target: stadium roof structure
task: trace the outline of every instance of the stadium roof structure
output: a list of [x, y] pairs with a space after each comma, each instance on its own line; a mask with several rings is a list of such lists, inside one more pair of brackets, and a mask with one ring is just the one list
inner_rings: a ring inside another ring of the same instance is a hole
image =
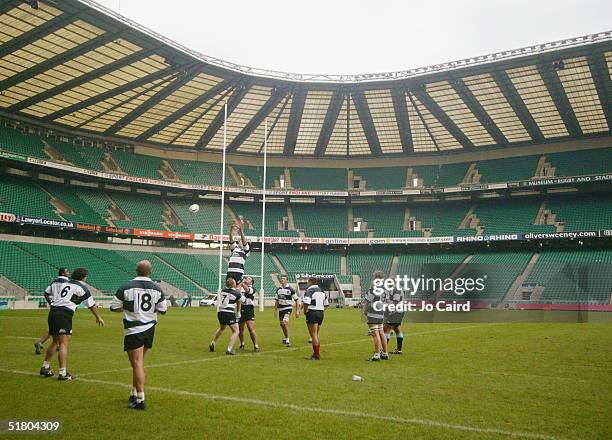
[[90, 0], [64, 0], [60, 2], [37, 0], [8, 0], [0, 3], [0, 114], [25, 119], [77, 133], [83, 133], [118, 142], [216, 152], [223, 150], [224, 102], [228, 104], [227, 151], [242, 154], [260, 154], [263, 146], [264, 120], [269, 122], [269, 154], [304, 157], [386, 157], [482, 150], [517, 145], [537, 145], [548, 142], [610, 135], [612, 123], [611, 91], [612, 31], [406, 71], [356, 75], [293, 74], [247, 67], [206, 56], [182, 46]]

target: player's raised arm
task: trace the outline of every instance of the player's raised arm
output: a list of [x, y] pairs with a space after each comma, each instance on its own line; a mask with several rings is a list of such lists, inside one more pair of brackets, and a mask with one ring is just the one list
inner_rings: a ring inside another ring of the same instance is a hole
[[241, 242], [242, 246], [246, 246], [247, 244], [247, 240], [244, 234], [244, 220], [240, 219], [236, 224], [241, 237]]

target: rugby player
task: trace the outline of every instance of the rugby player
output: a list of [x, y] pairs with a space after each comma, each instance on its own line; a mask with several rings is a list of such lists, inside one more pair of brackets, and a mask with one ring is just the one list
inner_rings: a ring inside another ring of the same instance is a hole
[[276, 296], [274, 308], [274, 312], [279, 321], [284, 336], [282, 343], [288, 346], [291, 346], [288, 327], [290, 315], [292, 313], [294, 302], [296, 306], [296, 317], [300, 316], [299, 298], [296, 292], [288, 283], [288, 279], [287, 275], [281, 275], [280, 280], [281, 286], [276, 289]]
[[244, 223], [242, 219], [238, 222], [234, 222], [230, 228], [230, 241], [232, 238], [232, 230], [237, 229], [240, 235], [240, 240], [232, 242], [230, 246], [231, 251], [226, 278], [233, 278], [235, 281], [236, 287], [241, 284], [244, 273], [244, 268], [246, 259], [250, 251], [250, 245], [247, 241], [243, 231], [244, 227]]
[[257, 340], [257, 336], [254, 327], [255, 318], [254, 309], [254, 302], [257, 291], [253, 286], [253, 278], [249, 276], [246, 276], [242, 284], [242, 292], [245, 298], [244, 302], [242, 303], [239, 321], [239, 334], [240, 344], [239, 349], [245, 349], [244, 338], [244, 334], [245, 324], [248, 329], [252, 341], [254, 345], [254, 351], [259, 353], [260, 349]]
[[[403, 336], [401, 326], [405, 313], [396, 311], [396, 307], [394, 307], [392, 312], [389, 308], [385, 310], [384, 323], [383, 327], [385, 336], [385, 340], [387, 344], [390, 340], [390, 334], [392, 330], [395, 333], [396, 339], [396, 348], [390, 353], [395, 354], [402, 354]], [[390, 305], [396, 306], [403, 302], [404, 298], [402, 290], [394, 290], [392, 291], [387, 291], [385, 301]]]
[[320, 346], [319, 331], [324, 319], [324, 309], [328, 304], [327, 297], [317, 284], [317, 280], [311, 277], [308, 280], [306, 289], [303, 300], [303, 304], [307, 325], [312, 342], [313, 352], [312, 356], [307, 359], [311, 360], [320, 360]]
[[221, 303], [218, 307], [218, 315], [219, 326], [214, 335], [214, 337], [209, 346], [211, 352], [215, 351], [217, 341], [227, 326], [229, 326], [232, 332], [226, 354], [229, 355], [235, 355], [233, 348], [239, 333], [238, 319], [236, 313], [240, 308], [241, 303], [244, 302], [244, 296], [236, 288], [236, 280], [232, 277], [226, 277], [226, 287], [220, 292], [221, 298]]
[[127, 353], [133, 372], [133, 386], [128, 402], [128, 408], [142, 410], [146, 408], [144, 388], [145, 381], [144, 360], [147, 351], [152, 348], [157, 320], [157, 313], [165, 314], [167, 310], [165, 295], [159, 285], [151, 280], [152, 266], [148, 260], [141, 260], [136, 267], [137, 277], [122, 285], [117, 291], [111, 303], [110, 308], [113, 312], [123, 312], [124, 336], [124, 349]]
[[48, 317], [49, 333], [53, 337], [53, 342], [47, 349], [44, 361], [39, 373], [42, 377], [50, 377], [54, 375], [50, 367], [50, 362], [56, 350], [54, 346], [59, 345], [58, 359], [59, 363], [59, 370], [58, 381], [70, 381], [74, 377], [66, 370], [70, 339], [72, 334], [72, 318], [79, 304], [84, 303], [94, 316], [99, 326], [104, 326], [104, 321], [98, 312], [97, 307], [86, 282], [88, 271], [84, 268], [76, 268], [69, 280], [62, 284], [58, 295], [52, 301]]
[[[55, 297], [59, 294], [61, 289], [61, 285], [69, 280], [69, 272], [67, 268], [61, 267], [58, 272], [58, 275], [44, 291], [44, 297], [47, 303], [50, 305]], [[41, 337], [38, 341], [34, 343], [35, 350], [36, 354], [40, 354], [43, 348], [43, 344], [51, 337], [48, 331], [48, 329]], [[53, 341], [52, 344], [53, 345], [57, 346]]]
[[[388, 360], [387, 343], [383, 329], [383, 323], [385, 314], [382, 307], [386, 297], [382, 294], [376, 294], [373, 285], [367, 292], [364, 299], [364, 311], [371, 336], [372, 336], [374, 345], [374, 354], [367, 360], [372, 361]], [[374, 279], [383, 279], [385, 274], [381, 271], [374, 272]], [[377, 302], [379, 307], [374, 307]]]

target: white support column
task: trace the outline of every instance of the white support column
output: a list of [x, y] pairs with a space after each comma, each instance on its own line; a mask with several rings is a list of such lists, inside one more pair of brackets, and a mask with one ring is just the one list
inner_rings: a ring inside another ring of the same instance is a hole
[[262, 187], [263, 191], [262, 200], [263, 207], [262, 208], [262, 221], [261, 244], [261, 260], [260, 281], [259, 310], [264, 311], [264, 276], [265, 254], [265, 232], [266, 210], [266, 190], [267, 168], [267, 149], [268, 127], [268, 122], [266, 118], [265, 122], [264, 133], [264, 152], [263, 175], [263, 183]]
[[[219, 261], [217, 301], [217, 306], [220, 306], [221, 302], [222, 277], [223, 255], [223, 246], [224, 222], [224, 211], [226, 170], [226, 155], [227, 133], [227, 102], [225, 102], [224, 111], [223, 147], [222, 158], [222, 176], [221, 207], [220, 227], [219, 240]], [[231, 237], [229, 237], [229, 238], [231, 242]]]

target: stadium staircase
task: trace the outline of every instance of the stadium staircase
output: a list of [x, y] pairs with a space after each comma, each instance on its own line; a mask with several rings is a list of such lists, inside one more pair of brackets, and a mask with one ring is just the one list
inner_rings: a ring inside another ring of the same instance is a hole
[[111, 173], [128, 174], [123, 170], [122, 170], [118, 163], [111, 154], [110, 152], [105, 152], [101, 161], [103, 171]]
[[5, 276], [0, 274], [0, 295], [3, 297], [13, 297], [18, 300], [22, 300], [27, 297], [28, 293], [25, 289], [12, 281]]
[[540, 254], [535, 252], [531, 257], [524, 270], [516, 279], [510, 287], [506, 294], [499, 303], [498, 308], [502, 309], [506, 307], [510, 301], [517, 301], [521, 300], [522, 288], [523, 285], [529, 276], [536, 264]]
[[463, 183], [468, 184], [476, 184], [480, 183], [481, 179], [481, 175], [476, 167], [476, 163], [472, 163], [469, 167], [465, 177]]

